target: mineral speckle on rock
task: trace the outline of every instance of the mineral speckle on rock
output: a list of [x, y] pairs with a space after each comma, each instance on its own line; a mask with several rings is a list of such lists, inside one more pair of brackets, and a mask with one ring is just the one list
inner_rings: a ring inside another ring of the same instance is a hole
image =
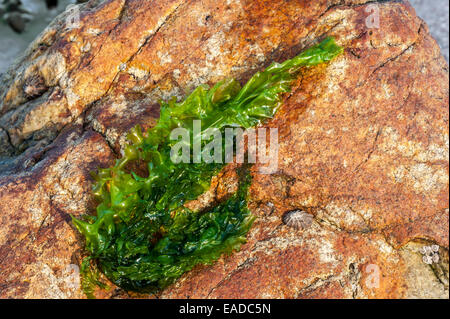
[[[138, 123], [145, 129], [154, 125], [159, 115], [158, 100], [175, 95], [180, 99], [200, 84], [213, 84], [227, 77], [233, 77], [244, 83], [252, 74], [273, 62], [293, 57], [310, 45], [327, 36], [333, 36], [346, 52], [328, 66], [306, 70], [296, 89], [285, 100], [275, 118], [265, 125], [279, 130], [279, 165], [276, 173], [269, 175], [260, 174], [258, 163], [252, 170], [249, 207], [257, 218], [242, 249], [209, 266], [198, 266], [158, 295], [165, 298], [448, 298], [449, 200], [449, 78], [448, 65], [424, 23], [407, 1], [331, 0], [203, 1], [161, 0], [150, 1], [92, 0], [80, 6], [80, 28], [69, 28], [68, 12], [61, 15], [33, 42], [24, 55], [0, 79], [0, 298], [65, 298], [84, 297], [77, 285], [68, 284], [69, 265], [80, 265], [84, 243], [71, 224], [70, 214], [77, 216], [94, 211], [96, 204], [92, 195], [90, 171], [111, 165], [125, 142], [126, 132]], [[300, 233], [279, 225], [283, 214], [300, 208], [314, 216], [315, 223]], [[205, 197], [189, 203], [199, 210], [213, 200], [225, 199], [235, 187], [222, 181]], [[439, 245], [439, 262], [427, 266], [418, 252], [423, 245]], [[97, 297], [135, 296], [112, 289], [97, 291]], [[233, 180], [232, 166], [223, 172]]]

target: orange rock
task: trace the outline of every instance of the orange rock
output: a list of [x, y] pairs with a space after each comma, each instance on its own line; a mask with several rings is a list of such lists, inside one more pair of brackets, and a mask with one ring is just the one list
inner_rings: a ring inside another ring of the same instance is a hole
[[[241, 251], [222, 258], [211, 266], [198, 266], [160, 294], [163, 298], [425, 298], [448, 298], [449, 196], [449, 162], [448, 129], [449, 105], [448, 66], [427, 29], [407, 1], [370, 2], [366, 0], [228, 1], [143, 1], [105, 0], [81, 5], [80, 28], [69, 29], [66, 24], [67, 13], [57, 18], [30, 47], [24, 57], [0, 78], [0, 298], [83, 298], [76, 275], [84, 243], [71, 224], [69, 214], [80, 215], [94, 210], [89, 171], [110, 165], [125, 142], [125, 133], [136, 124], [151, 128], [158, 116], [157, 102], [175, 95], [181, 98], [201, 83], [212, 84], [230, 75], [244, 82], [250, 75], [271, 63], [292, 57], [319, 39], [331, 34], [346, 52], [328, 66], [308, 70], [268, 127], [278, 128], [280, 147], [278, 172], [264, 176], [254, 166], [250, 208], [257, 218]], [[214, 185], [213, 195], [190, 204], [196, 206], [226, 197], [233, 189], [233, 172], [229, 167]], [[281, 223], [283, 214], [296, 208], [315, 216], [311, 228], [296, 230]], [[431, 243], [440, 245], [440, 263], [430, 266], [423, 263], [420, 248]], [[98, 292], [99, 297], [149, 297], [112, 289]]]

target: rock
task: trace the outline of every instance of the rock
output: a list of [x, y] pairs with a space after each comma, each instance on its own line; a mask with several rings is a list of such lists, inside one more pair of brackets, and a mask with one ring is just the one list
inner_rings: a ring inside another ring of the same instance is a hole
[[[230, 75], [244, 82], [250, 75], [271, 63], [292, 57], [319, 39], [332, 34], [346, 52], [327, 67], [310, 69], [267, 127], [279, 128], [280, 158], [277, 174], [263, 175], [254, 166], [250, 208], [258, 218], [248, 235], [248, 241], [239, 252], [223, 257], [213, 265], [197, 267], [158, 295], [164, 298], [409, 298], [413, 297], [448, 298], [449, 198], [448, 107], [449, 103], [448, 66], [427, 29], [407, 1], [330, 0], [306, 1], [192, 1], [170, 0], [149, 2], [117, 0], [105, 0], [79, 5], [79, 25], [70, 10], [62, 14], [33, 42], [24, 56], [0, 80], [0, 262], [0, 297], [53, 298], [82, 297], [76, 273], [83, 253], [83, 241], [71, 225], [69, 213], [78, 216], [94, 210], [89, 171], [110, 165], [124, 144], [126, 131], [138, 123], [147, 128], [154, 124], [158, 116], [157, 100], [177, 96], [181, 98], [201, 83], [212, 84]], [[294, 229], [283, 224], [282, 215], [293, 210], [303, 211], [315, 219], [308, 228]], [[428, 265], [422, 261], [421, 246], [440, 245], [439, 262]], [[119, 289], [98, 292], [99, 297], [134, 297]], [[221, 186], [221, 194], [209, 194], [213, 201], [234, 187]]]
[[6, 21], [13, 30], [18, 33], [22, 33], [24, 31], [26, 26], [26, 22], [24, 18], [21, 13], [17, 12], [13, 12], [5, 15], [5, 19]]

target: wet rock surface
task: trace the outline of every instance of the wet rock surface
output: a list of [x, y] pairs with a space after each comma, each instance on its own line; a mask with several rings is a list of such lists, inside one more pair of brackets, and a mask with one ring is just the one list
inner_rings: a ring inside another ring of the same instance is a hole
[[[244, 82], [250, 75], [271, 63], [292, 57], [325, 36], [333, 35], [346, 52], [327, 67], [308, 70], [276, 116], [265, 126], [278, 128], [280, 148], [278, 172], [270, 175], [260, 175], [257, 164], [253, 169], [250, 209], [258, 218], [248, 235], [248, 241], [239, 252], [223, 257], [214, 265], [197, 267], [159, 295], [163, 298], [197, 297], [202, 298], [400, 298], [420, 297], [448, 298], [449, 199], [448, 194], [448, 107], [449, 103], [448, 66], [424, 23], [406, 1], [290, 1], [166, 1], [109, 0], [88, 2], [79, 6], [81, 17], [79, 26], [68, 25], [69, 12], [59, 16], [30, 46], [25, 56], [0, 78], [0, 297], [83, 298], [75, 275], [82, 256], [83, 241], [71, 225], [70, 214], [77, 216], [94, 211], [89, 171], [112, 164], [125, 142], [125, 132], [138, 123], [148, 129], [158, 118], [158, 100], [176, 96], [180, 99], [201, 83], [213, 84], [229, 75]], [[314, 217], [309, 227], [293, 228], [283, 224], [283, 214], [297, 210]], [[431, 264], [423, 263], [422, 246], [439, 245], [439, 262]], [[99, 297], [133, 297], [120, 289], [98, 292]], [[222, 198], [229, 188], [226, 184], [209, 197]]]

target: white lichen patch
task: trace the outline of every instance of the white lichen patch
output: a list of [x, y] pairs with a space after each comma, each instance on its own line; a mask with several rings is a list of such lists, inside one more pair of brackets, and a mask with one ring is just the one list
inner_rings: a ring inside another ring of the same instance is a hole
[[[41, 298], [60, 299], [64, 299], [69, 297], [59, 288], [59, 281], [48, 264], [42, 262], [38, 262], [38, 263], [30, 265], [25, 273], [27, 272], [37, 274], [28, 280], [30, 284], [27, 292], [24, 297], [25, 299], [32, 298], [36, 296], [40, 296]], [[46, 287], [45, 291], [42, 290], [42, 287]], [[31, 267], [33, 269], [28, 269]]]
[[158, 53], [157, 51], [157, 55], [160, 60], [160, 64], [163, 65], [167, 64], [172, 63], [172, 59], [171, 55], [167, 52], [163, 52], [159, 51]]
[[252, 251], [252, 255], [258, 252], [262, 252], [267, 255], [273, 255], [280, 251], [284, 251], [290, 248], [297, 247], [303, 245], [305, 242], [303, 238], [292, 234], [290, 236], [280, 237], [274, 237], [262, 242], [257, 242], [253, 250]]
[[207, 41], [206, 44], [206, 58], [209, 62], [210, 61], [214, 60], [216, 57], [220, 56], [222, 52], [221, 49], [223, 45], [226, 41], [226, 39], [225, 35], [223, 31], [219, 31], [211, 36]]
[[15, 139], [22, 137], [27, 138], [35, 132], [44, 128], [48, 125], [57, 123], [64, 124], [68, 123], [72, 119], [67, 116], [62, 116], [62, 114], [66, 113], [66, 109], [64, 104], [60, 103], [60, 101], [47, 101], [30, 110], [25, 116], [23, 123], [20, 124], [21, 128], [19, 136], [13, 135], [11, 138], [14, 144]]
[[448, 161], [449, 154], [448, 139], [448, 133], [440, 137], [442, 141], [442, 146], [435, 143], [431, 144], [426, 148], [422, 143], [402, 138], [396, 129], [391, 127], [384, 127], [381, 138], [382, 141], [379, 145], [379, 149], [390, 155], [399, 155], [403, 157], [413, 158], [420, 162]]
[[[448, 145], [446, 146], [441, 146], [437, 144], [432, 144], [423, 152], [419, 152], [417, 155], [418, 160], [423, 162], [442, 161], [448, 161], [449, 157], [449, 150]], [[448, 144], [448, 134], [446, 137]]]
[[224, 60], [227, 52], [223, 51], [223, 47], [226, 42], [225, 32], [219, 31], [211, 36], [206, 42], [203, 48], [205, 55], [204, 65], [192, 64], [185, 65], [190, 79], [187, 84], [189, 89], [193, 89], [198, 86], [203, 84], [214, 78], [218, 79], [223, 77], [226, 71], [227, 65]]
[[[38, 65], [41, 76], [43, 77], [47, 86], [56, 86], [59, 82], [62, 77], [67, 73], [66, 65], [66, 61], [63, 55], [58, 52], [54, 52], [54, 53], [43, 56], [38, 60]], [[31, 74], [35, 72], [34, 70], [30, 70]]]
[[66, 94], [67, 104], [68, 102], [69, 107], [73, 107], [76, 106], [77, 102], [80, 100], [80, 96], [75, 93], [71, 88], [67, 88], [65, 92]]
[[104, 32], [100, 29], [94, 28], [90, 28], [86, 30], [86, 33], [90, 35], [97, 36], [103, 33]]
[[356, 227], [358, 228], [366, 224], [365, 220], [355, 211], [338, 203], [331, 202], [325, 206], [323, 210], [318, 211], [320, 217], [340, 227], [347, 228], [351, 229]]
[[338, 57], [333, 61], [329, 64], [326, 74], [327, 79], [323, 82], [327, 84], [327, 90], [326, 94], [328, 101], [334, 93], [341, 92], [340, 86], [341, 84], [338, 78], [346, 77], [347, 72], [349, 65], [346, 59]]
[[339, 57], [338, 57], [329, 64], [328, 68], [327, 73], [330, 73], [335, 80], [336, 81], [338, 81], [336, 77], [336, 76], [341, 77], [346, 77], [348, 70], [349, 66], [348, 62], [345, 58]]
[[199, 27], [203, 27], [207, 26], [208, 22], [208, 17], [211, 17], [211, 14], [209, 12], [205, 12], [204, 9], [204, 7], [195, 7], [190, 13], [190, 17], [191, 15], [192, 19], [196, 20]]
[[[28, 210], [30, 214], [32, 223], [36, 228], [40, 227], [45, 219], [47, 214], [45, 213], [41, 204], [41, 200], [42, 194], [39, 192], [35, 192], [33, 195], [30, 205], [29, 209]], [[41, 185], [38, 189], [42, 189]]]
[[155, 34], [157, 30], [159, 30], [164, 23], [165, 23], [167, 19], [173, 12], [176, 8], [178, 4], [175, 3], [170, 10], [166, 10], [166, 11], [158, 20], [156, 24], [153, 28], [145, 30], [143, 33], [138, 45], [139, 47], [140, 48], [145, 45], [149, 38]]
[[381, 252], [387, 255], [393, 254], [394, 252], [394, 251], [392, 247], [386, 243], [386, 241], [379, 239], [381, 240], [374, 241], [374, 244], [378, 246], [380, 251]]
[[135, 79], [140, 80], [144, 79], [150, 74], [146, 70], [135, 67], [131, 67], [128, 69], [128, 73], [132, 75]]
[[260, 62], [260, 63], [265, 61], [265, 55], [260, 46], [256, 43], [255, 43], [248, 46], [248, 51], [255, 56], [257, 61]]
[[437, 169], [430, 166], [426, 164], [420, 164], [413, 165], [410, 169], [408, 177], [414, 182], [413, 186], [417, 192], [427, 192], [427, 193], [439, 191], [449, 183], [448, 175], [446, 171], [442, 169]]
[[392, 91], [390, 87], [390, 86], [385, 83], [384, 84], [383, 82], [382, 87], [384, 94], [385, 98], [388, 99], [392, 98], [395, 94]]
[[408, 166], [404, 166], [404, 165], [393, 168], [391, 175], [396, 183], [404, 183], [413, 188], [416, 193], [421, 194], [428, 194], [427, 198], [431, 199], [449, 185], [449, 178], [446, 170], [442, 168], [436, 167], [423, 163], [419, 163]]
[[169, 90], [163, 90], [157, 89], [157, 93], [160, 98], [165, 101], [167, 101], [173, 97], [176, 97], [179, 102], [183, 97], [184, 95], [181, 88], [177, 87], [174, 87]]
[[173, 71], [173, 75], [175, 79], [179, 79], [181, 75], [181, 71], [178, 69], [174, 69]]
[[242, 9], [242, 4], [240, 0], [226, 0], [227, 5]]

